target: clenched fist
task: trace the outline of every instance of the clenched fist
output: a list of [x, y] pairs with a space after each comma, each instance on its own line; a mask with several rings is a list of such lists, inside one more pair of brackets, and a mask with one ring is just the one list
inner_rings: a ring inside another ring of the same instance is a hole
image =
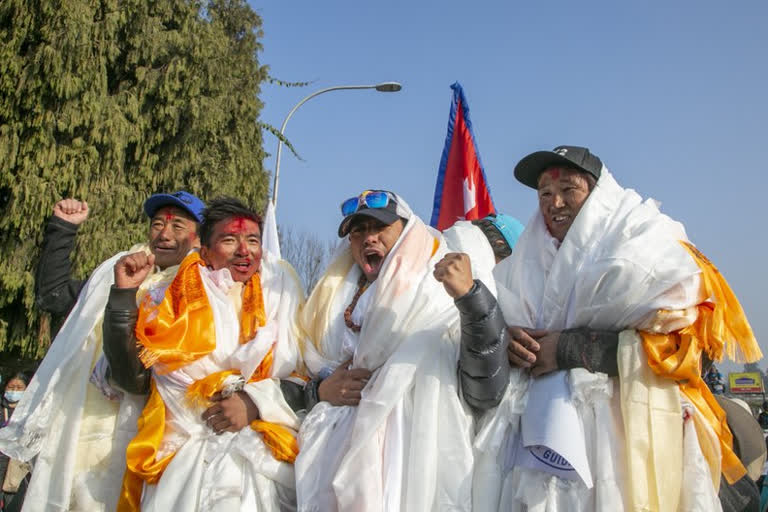
[[239, 391], [226, 398], [217, 392], [212, 398], [213, 405], [212, 405], [202, 413], [202, 419], [216, 434], [220, 434], [226, 431], [231, 432], [238, 432], [260, 417], [258, 408], [246, 392]]
[[89, 212], [87, 202], [83, 201], [82, 202], [75, 199], [68, 198], [60, 200], [54, 207], [53, 215], [61, 219], [76, 225], [79, 225], [87, 219]]
[[472, 275], [470, 259], [468, 255], [464, 253], [447, 253], [443, 259], [436, 264], [433, 274], [436, 280], [444, 285], [446, 292], [454, 299], [461, 297], [470, 291], [474, 283]]
[[143, 252], [138, 252], [121, 257], [115, 265], [114, 270], [115, 286], [118, 288], [135, 288], [139, 287], [146, 277], [154, 267], [155, 257], [152, 253], [148, 255]]

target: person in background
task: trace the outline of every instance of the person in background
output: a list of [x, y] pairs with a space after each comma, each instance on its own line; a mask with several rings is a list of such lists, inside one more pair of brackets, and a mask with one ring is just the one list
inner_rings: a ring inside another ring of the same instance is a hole
[[761, 411], [758, 417], [758, 422], [763, 430], [768, 430], [768, 400], [763, 402]]
[[[20, 510], [23, 503], [25, 493], [30, 476], [27, 465], [11, 459], [10, 457], [0, 452], [0, 481], [2, 485], [0, 492], [0, 508], [1, 512]], [[8, 379], [1, 402], [2, 412], [2, 418], [0, 418], [0, 428], [5, 427], [11, 417], [29, 382], [29, 378], [23, 372], [18, 372]]]
[[724, 394], [725, 388], [722, 374], [718, 369], [715, 364], [711, 364], [707, 370], [704, 377], [705, 381], [709, 387], [713, 394]]
[[495, 257], [496, 263], [498, 263], [511, 255], [518, 238], [524, 229], [524, 225], [516, 218], [505, 214], [492, 214], [484, 218], [471, 221], [471, 223], [479, 228], [487, 238]]

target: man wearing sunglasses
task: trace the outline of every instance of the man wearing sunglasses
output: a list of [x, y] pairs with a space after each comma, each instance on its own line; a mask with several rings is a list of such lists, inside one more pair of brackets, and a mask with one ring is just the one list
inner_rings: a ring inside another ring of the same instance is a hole
[[456, 369], [459, 333], [458, 313], [451, 299], [432, 275], [434, 265], [449, 251], [440, 233], [422, 223], [400, 196], [385, 190], [368, 190], [343, 202], [338, 235], [346, 240], [313, 291], [299, 318], [305, 336], [304, 361], [313, 380], [307, 385], [307, 395], [314, 396], [299, 434], [302, 449], [295, 463], [299, 509], [331, 511], [359, 510], [376, 511], [470, 510], [471, 504], [471, 467], [470, 420], [458, 398]]

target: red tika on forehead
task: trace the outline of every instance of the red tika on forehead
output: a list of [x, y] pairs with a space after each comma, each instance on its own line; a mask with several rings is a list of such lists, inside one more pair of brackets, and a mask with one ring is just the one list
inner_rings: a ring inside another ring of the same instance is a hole
[[555, 168], [548, 171], [547, 170], [548, 175], [554, 180], [555, 180], [559, 179], [561, 172], [560, 168]]
[[166, 222], [170, 222], [174, 220], [174, 219], [183, 218], [183, 214], [181, 210], [174, 206], [168, 205], [162, 207], [158, 209], [153, 217], [155, 219], [161, 219]]
[[247, 232], [249, 228], [253, 229], [252, 228], [258, 225], [254, 221], [246, 217], [240, 216], [236, 216], [231, 218], [225, 223], [223, 227], [223, 231], [229, 233], [238, 233], [238, 234]]

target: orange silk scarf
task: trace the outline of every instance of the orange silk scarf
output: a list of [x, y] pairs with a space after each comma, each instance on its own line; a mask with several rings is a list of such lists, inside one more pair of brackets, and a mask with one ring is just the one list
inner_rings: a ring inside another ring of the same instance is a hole
[[[135, 331], [138, 343], [142, 348], [139, 357], [147, 368], [160, 364], [154, 370], [161, 374], [168, 373], [211, 353], [216, 346], [213, 315], [204, 287], [199, 269], [204, 263], [198, 252], [193, 252], [182, 261], [175, 279], [166, 291], [163, 301], [154, 307], [150, 293], [146, 295], [141, 305]], [[252, 339], [260, 326], [264, 325], [266, 318], [260, 280], [260, 274], [256, 272], [246, 284], [243, 293], [243, 303], [240, 318], [240, 344]]]
[[[164, 374], [182, 367], [212, 352], [216, 346], [213, 315], [203, 284], [199, 268], [205, 264], [197, 252], [187, 256], [180, 265], [177, 275], [166, 292], [163, 301], [157, 306], [153, 305], [148, 293], [140, 307], [136, 330], [138, 342], [142, 347], [140, 358], [147, 368], [159, 364], [154, 370]], [[117, 509], [119, 512], [138, 511], [144, 482], [156, 484], [173, 457], [174, 452], [158, 460], [157, 456], [165, 431], [165, 405], [153, 379], [149, 399], [138, 422], [138, 433], [126, 448], [127, 465]], [[240, 344], [253, 340], [257, 330], [267, 322], [260, 280], [260, 273], [256, 273], [246, 284], [243, 291], [243, 302], [240, 317]], [[250, 426], [263, 435], [264, 441], [278, 460], [293, 462], [298, 452], [298, 446], [292, 432], [282, 426], [256, 420]], [[190, 405], [209, 405], [212, 395], [221, 390], [226, 377], [238, 373], [232, 369], [210, 375], [192, 384], [187, 393]], [[250, 380], [250, 383], [270, 377], [274, 352], [271, 348]]]
[[659, 376], [678, 381], [681, 391], [703, 416], [720, 440], [722, 472], [728, 482], [732, 484], [746, 474], [746, 470], [733, 450], [733, 437], [726, 421], [726, 415], [701, 377], [701, 357], [703, 351], [711, 360], [721, 360], [724, 354], [735, 360], [738, 347], [747, 362], [753, 362], [761, 358], [762, 354], [741, 306], [725, 279], [713, 264], [690, 243], [682, 242], [685, 248], [700, 268], [703, 288], [708, 301], [698, 305], [698, 317], [695, 323], [685, 328], [667, 335], [641, 332], [650, 368]]

